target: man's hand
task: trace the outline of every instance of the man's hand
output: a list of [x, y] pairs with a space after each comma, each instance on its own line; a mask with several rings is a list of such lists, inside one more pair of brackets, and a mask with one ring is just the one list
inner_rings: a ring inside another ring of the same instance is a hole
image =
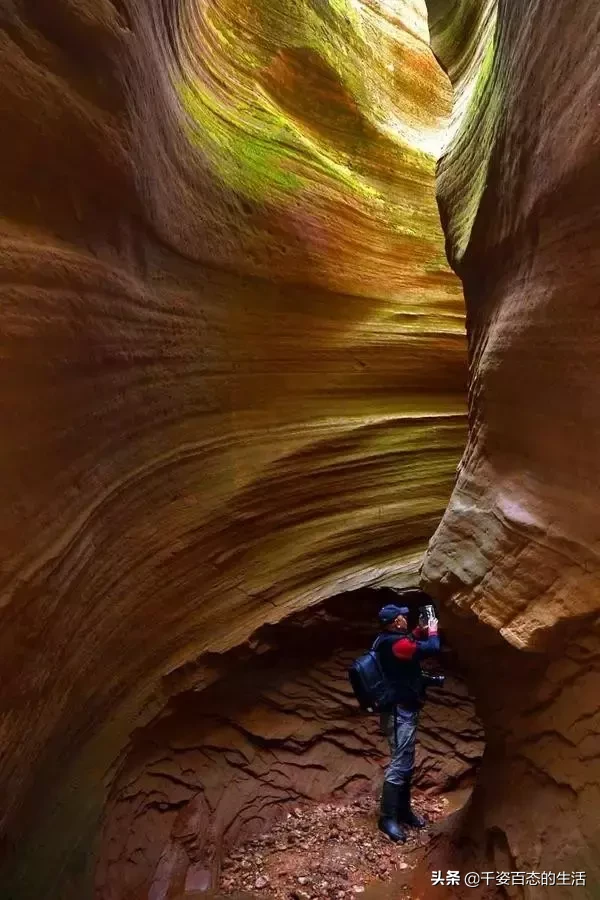
[[438, 619], [434, 617], [430, 620], [429, 629], [420, 626], [413, 632], [412, 639], [407, 636], [401, 637], [392, 644], [392, 651], [395, 657], [402, 660], [421, 659], [439, 652], [440, 648], [440, 640], [438, 634]]

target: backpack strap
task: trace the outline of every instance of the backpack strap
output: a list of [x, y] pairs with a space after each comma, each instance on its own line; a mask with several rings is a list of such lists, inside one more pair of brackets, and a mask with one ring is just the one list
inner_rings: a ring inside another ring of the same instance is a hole
[[387, 634], [381, 633], [376, 637], [371, 649], [372, 651], [376, 651], [381, 642], [385, 639], [386, 635]]

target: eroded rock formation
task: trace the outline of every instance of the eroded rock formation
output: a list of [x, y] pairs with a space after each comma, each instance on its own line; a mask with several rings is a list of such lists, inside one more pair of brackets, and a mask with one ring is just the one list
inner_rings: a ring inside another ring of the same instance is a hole
[[[13, 900], [89, 897], [100, 813], [111, 791], [106, 842], [129, 814], [161, 835], [140, 851], [154, 877], [172, 841], [197, 866], [206, 862], [188, 832], [195, 815], [211, 819], [222, 807], [204, 791], [204, 763], [195, 756], [189, 783], [172, 785], [166, 799], [139, 800], [157, 761], [142, 752], [150, 732], [169, 746], [190, 718], [177, 712], [198, 690], [227, 691], [225, 654], [263, 626], [348, 588], [401, 581], [415, 572], [447, 501], [464, 436], [462, 311], [459, 284], [446, 265], [433, 193], [434, 167], [450, 108], [450, 87], [430, 51], [423, 3], [376, 0], [213, 0], [13, 1], [1, 9], [2, 145], [2, 508], [1, 782], [2, 892]], [[424, 580], [445, 602], [445, 625], [471, 677], [488, 742], [480, 780], [463, 825], [463, 848], [495, 868], [586, 868], [592, 882], [599, 853], [598, 585], [596, 248], [599, 228], [596, 145], [600, 12], [592, 0], [572, 4], [481, 0], [429, 0], [433, 45], [453, 84], [452, 140], [439, 171], [439, 195], [448, 254], [465, 287], [470, 354], [470, 436], [452, 499], [424, 564]], [[192, 754], [220, 729], [257, 763], [246, 784], [253, 792], [286, 712], [284, 703], [263, 733], [264, 691], [250, 704], [259, 722], [239, 740], [241, 712], [217, 723], [206, 706], [190, 743]], [[316, 726], [340, 675], [325, 666], [328, 690], [303, 723], [343, 773], [349, 751]], [[313, 793], [344, 788], [331, 767]], [[281, 668], [283, 683], [301, 684], [301, 677]], [[225, 811], [207, 858], [224, 835]]]
[[480, 861], [487, 858], [488, 868], [540, 870], [587, 869], [588, 885], [599, 884], [600, 718], [599, 565], [600, 519], [597, 500], [599, 319], [596, 315], [600, 210], [597, 108], [600, 91], [600, 9], [591, 1], [572, 5], [531, 2], [469, 3], [431, 0], [433, 43], [455, 86], [454, 141], [439, 168], [439, 194], [449, 254], [465, 288], [470, 356], [469, 440], [451, 502], [425, 560], [424, 579], [446, 602], [446, 625], [471, 672], [488, 745], [465, 831]]
[[[379, 788], [388, 753], [376, 718], [359, 714], [346, 677], [348, 663], [372, 641], [374, 612], [382, 602], [374, 591], [335, 598], [317, 611], [295, 615], [279, 625], [263, 627], [250, 644], [235, 650], [219, 662], [204, 659], [204, 669], [186, 673], [195, 690], [179, 691], [158, 720], [135, 735], [132, 748], [116, 780], [106, 812], [96, 883], [97, 900], [170, 900], [182, 893], [217, 886], [220, 860], [227, 849], [258, 834], [300, 801], [347, 796]], [[446, 653], [447, 682], [443, 690], [431, 690], [422, 718], [414, 780], [422, 790], [435, 792], [471, 786], [483, 748], [481, 729], [462, 678], [453, 669], [452, 653]], [[218, 665], [226, 675], [219, 678], [213, 666]]]
[[258, 627], [343, 590], [415, 570], [446, 503], [464, 436], [464, 358], [461, 287], [447, 266], [433, 194], [435, 160], [450, 105], [450, 87], [429, 50], [424, 3], [195, 0], [16, 0], [2, 5], [0, 69], [4, 134], [2, 149], [2, 440], [0, 705], [3, 710], [0, 827], [3, 838], [0, 889], [13, 900], [37, 900], [89, 896], [99, 816], [119, 758], [132, 734], [166, 706], [190, 663], [240, 644]]

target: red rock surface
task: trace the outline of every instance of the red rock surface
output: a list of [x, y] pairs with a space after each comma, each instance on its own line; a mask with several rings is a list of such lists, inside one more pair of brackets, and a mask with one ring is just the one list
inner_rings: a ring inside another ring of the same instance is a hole
[[[306, 665], [287, 675], [292, 698], [269, 698], [248, 677], [249, 705], [210, 707], [210, 697], [228, 689], [229, 649], [243, 646], [258, 629], [350, 588], [411, 580], [446, 505], [465, 434], [465, 364], [461, 287], [446, 265], [433, 193], [435, 161], [452, 103], [449, 85], [430, 52], [422, 3], [233, 0], [17, 0], [2, 4], [0, 45], [2, 322], [0, 551], [2, 628], [0, 650], [2, 891], [13, 900], [88, 900], [107, 795], [99, 892], [129, 890], [182, 891], [191, 865], [194, 885], [214, 860], [234, 818], [256, 831], [270, 823], [269, 804], [315, 799], [373, 779], [383, 756], [374, 735], [339, 714], [341, 672], [325, 667], [326, 692]], [[596, 1], [430, 0], [432, 42], [454, 85], [453, 138], [439, 171], [439, 196], [448, 252], [465, 288], [470, 360], [469, 439], [450, 504], [425, 561], [423, 579], [444, 601], [444, 624], [469, 678], [488, 740], [479, 783], [455, 841], [437, 849], [501, 868], [576, 866], [598, 885], [600, 780], [598, 615], [598, 262], [599, 214], [597, 126], [600, 11]], [[419, 766], [432, 788], [469, 771], [477, 741], [466, 689], [455, 690], [464, 717], [455, 739], [455, 708], [443, 710], [447, 759], [432, 745]], [[293, 792], [299, 749], [309, 762], [298, 798]]]
[[[406, 844], [394, 845], [374, 827], [377, 816], [377, 805], [371, 797], [348, 803], [313, 805], [294, 808], [283, 821], [254, 841], [237, 848], [224, 860], [220, 888], [227, 895], [238, 889], [253, 890], [269, 900], [348, 900], [362, 896], [369, 897], [371, 886], [383, 885], [399, 874], [406, 880], [406, 885], [396, 893], [397, 900], [405, 900], [411, 896], [410, 879], [421, 849], [429, 841], [429, 827], [420, 831], [408, 830]], [[442, 816], [447, 806], [446, 799], [416, 797], [413, 806], [432, 823]]]
[[[217, 885], [222, 858], [231, 850], [256, 838], [300, 804], [326, 803], [332, 797], [343, 804], [366, 792], [372, 797], [379, 789], [388, 754], [376, 717], [359, 715], [346, 676], [347, 665], [372, 639], [372, 615], [382, 600], [367, 593], [356, 598], [342, 597], [318, 613], [298, 615], [275, 628], [261, 630], [251, 646], [217, 662], [230, 674], [201, 689], [208, 675], [202, 668], [188, 671], [187, 692], [180, 683], [174, 699], [157, 721], [136, 734], [132, 749], [120, 770], [106, 811], [96, 888], [98, 900], [168, 900], [182, 890]], [[439, 791], [468, 788], [473, 782], [483, 746], [480, 726], [462, 680], [450, 671], [446, 688], [430, 692], [420, 728], [415, 781], [433, 808]]]
[[[439, 168], [439, 193], [450, 256], [465, 286], [470, 357], [469, 439], [450, 504], [425, 560], [424, 579], [445, 601], [444, 618], [463, 662], [469, 667], [486, 733], [487, 748], [473, 805], [462, 829], [482, 858], [519, 870], [585, 869], [596, 893], [600, 883], [598, 810], [600, 802], [599, 622], [598, 385], [600, 322], [597, 311], [600, 208], [597, 110], [600, 93], [600, 12], [597, 2], [561, 3], [498, 3], [483, 3], [433, 2], [434, 24], [433, 44], [454, 79], [457, 134]], [[460, 32], [468, 20], [471, 33]]]
[[383, 580], [389, 572], [413, 574], [446, 503], [465, 436], [465, 348], [461, 286], [446, 263], [434, 195], [435, 160], [450, 105], [450, 86], [429, 49], [424, 4], [301, 0], [11, 0], [0, 5], [0, 112], [2, 116], [0, 256], [2, 267], [1, 367], [0, 650], [2, 888], [16, 900], [90, 896], [98, 824], [113, 775], [132, 733], [156, 717], [172, 696], [165, 687], [203, 654], [218, 654], [244, 642], [257, 628], [347, 589]]

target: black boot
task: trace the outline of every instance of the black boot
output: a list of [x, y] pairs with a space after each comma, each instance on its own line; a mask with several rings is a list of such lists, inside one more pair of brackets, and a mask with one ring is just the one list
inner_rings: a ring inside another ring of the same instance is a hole
[[411, 781], [409, 777], [399, 789], [398, 821], [411, 827], [416, 828], [424, 828], [427, 824], [426, 819], [420, 816], [413, 811], [411, 807]]
[[382, 792], [380, 810], [380, 817], [378, 823], [378, 828], [389, 838], [394, 842], [405, 842], [406, 838], [405, 831], [398, 825], [398, 814], [400, 799], [400, 794], [401, 786], [384, 781]]

